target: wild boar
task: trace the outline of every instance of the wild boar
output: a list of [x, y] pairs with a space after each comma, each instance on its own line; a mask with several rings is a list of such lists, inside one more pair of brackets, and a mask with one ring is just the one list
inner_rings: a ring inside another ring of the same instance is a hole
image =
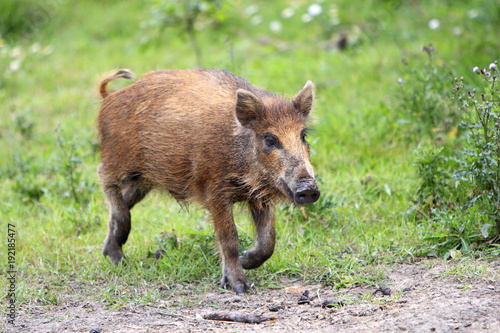
[[[236, 293], [243, 293], [251, 287], [242, 270], [260, 267], [273, 254], [275, 246], [275, 202], [280, 199], [288, 199], [299, 205], [314, 203], [320, 195], [310, 160], [306, 123], [311, 112], [314, 96], [313, 85], [310, 80], [290, 101], [279, 95], [255, 87], [242, 78], [222, 70], [208, 69], [204, 70], [166, 70], [147, 73], [131, 85], [114, 92], [107, 91], [107, 83], [115, 79], [132, 79], [134, 74], [127, 70], [120, 70], [100, 81], [99, 90], [103, 98], [96, 125], [100, 139], [101, 161], [98, 171], [110, 208], [109, 230], [104, 243], [103, 254], [117, 265], [124, 256], [122, 246], [126, 243], [131, 227], [130, 210], [154, 188], [164, 190], [180, 202], [198, 202], [211, 213], [222, 259], [222, 274], [221, 287], [231, 286]], [[233, 205], [237, 202], [247, 202], [256, 229], [256, 242], [253, 248], [239, 255], [238, 233], [233, 218]]]

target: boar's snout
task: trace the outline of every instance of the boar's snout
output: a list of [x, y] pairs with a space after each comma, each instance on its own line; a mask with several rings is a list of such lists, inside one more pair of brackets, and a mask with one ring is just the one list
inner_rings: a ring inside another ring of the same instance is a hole
[[305, 179], [300, 181], [294, 194], [294, 199], [295, 203], [301, 205], [306, 204], [310, 204], [316, 202], [320, 196], [320, 192], [317, 185], [315, 179]]

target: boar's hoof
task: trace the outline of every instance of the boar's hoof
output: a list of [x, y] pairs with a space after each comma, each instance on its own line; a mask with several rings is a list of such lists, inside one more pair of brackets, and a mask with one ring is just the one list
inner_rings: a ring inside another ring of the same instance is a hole
[[246, 269], [254, 269], [259, 267], [271, 256], [269, 255], [264, 258], [261, 257], [256, 254], [255, 251], [244, 251], [240, 257], [240, 262], [243, 268]]
[[108, 257], [113, 264], [117, 266], [122, 260], [125, 256], [122, 249], [116, 245], [114, 246], [111, 244], [106, 244], [103, 250], [103, 255]]
[[125, 260], [123, 260], [124, 256], [123, 257], [115, 256], [108, 256], [108, 257], [112, 263], [116, 266], [118, 266], [121, 262], [124, 266], [125, 264]]
[[234, 281], [231, 283], [226, 275], [224, 275], [221, 281], [221, 288], [232, 287], [230, 288], [238, 294], [242, 294], [249, 290], [253, 289], [252, 285], [244, 278], [242, 281]]
[[310, 204], [316, 202], [320, 196], [320, 192], [314, 179], [307, 179], [300, 182], [294, 195], [294, 199], [297, 204], [301, 205], [306, 204]]

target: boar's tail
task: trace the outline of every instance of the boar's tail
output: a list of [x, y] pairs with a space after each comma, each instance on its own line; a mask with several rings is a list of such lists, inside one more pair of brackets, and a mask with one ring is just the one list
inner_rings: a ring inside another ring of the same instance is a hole
[[127, 79], [129, 80], [134, 78], [134, 74], [130, 71], [126, 69], [122, 69], [117, 71], [113, 74], [109, 75], [102, 79], [99, 85], [99, 92], [102, 97], [102, 98], [106, 98], [110, 93], [110, 92], [107, 88], [107, 84], [111, 81], [117, 79]]

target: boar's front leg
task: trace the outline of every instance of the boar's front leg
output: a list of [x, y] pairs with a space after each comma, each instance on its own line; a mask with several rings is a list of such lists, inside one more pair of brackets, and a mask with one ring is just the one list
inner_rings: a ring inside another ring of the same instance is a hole
[[232, 204], [224, 203], [219, 199], [209, 203], [209, 207], [214, 223], [216, 234], [220, 248], [223, 264], [222, 272], [223, 276], [221, 282], [221, 289], [229, 285], [236, 293], [243, 293], [251, 287], [244, 274], [239, 259], [239, 246], [238, 235], [233, 218]]
[[241, 265], [245, 269], [253, 269], [262, 265], [265, 261], [271, 257], [274, 251], [275, 243], [274, 203], [251, 203], [249, 205], [256, 231], [256, 245], [251, 249], [244, 252], [240, 258]]

